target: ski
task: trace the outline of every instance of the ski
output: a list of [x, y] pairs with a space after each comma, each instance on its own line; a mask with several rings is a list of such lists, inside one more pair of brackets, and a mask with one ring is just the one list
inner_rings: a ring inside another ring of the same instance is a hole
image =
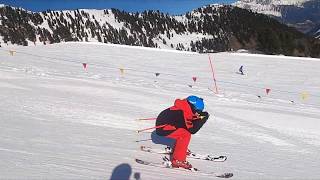
[[[203, 160], [218, 162], [223, 162], [227, 160], [227, 156], [221, 156], [205, 155], [199, 154], [189, 151], [188, 152], [187, 158], [189, 158]], [[141, 146], [140, 149], [145, 152], [147, 152], [159, 154], [171, 154], [173, 149], [168, 146], [166, 148], [162, 149], [155, 149], [151, 147], [143, 146]]]
[[190, 169], [177, 168], [173, 168], [170, 161], [167, 157], [163, 157], [163, 161], [160, 163], [149, 161], [147, 161], [139, 159], [136, 158], [135, 161], [140, 164], [156, 167], [163, 168], [167, 168], [175, 170], [186, 171], [194, 173], [197, 173], [202, 175], [211, 176], [222, 178], [229, 178], [233, 176], [233, 173], [225, 173], [211, 172], [207, 172], [194, 167]]

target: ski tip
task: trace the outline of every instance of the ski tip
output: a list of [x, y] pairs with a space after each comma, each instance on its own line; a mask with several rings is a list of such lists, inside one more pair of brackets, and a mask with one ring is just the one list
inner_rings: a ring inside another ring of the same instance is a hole
[[149, 164], [144, 161], [140, 159], [135, 158], [135, 161], [140, 164], [147, 164], [145, 165]]
[[211, 158], [212, 161], [219, 162], [223, 162], [227, 160], [227, 156], [222, 156], [216, 157], [208, 156], [209, 161]]
[[223, 173], [225, 174], [217, 175], [217, 177], [224, 178], [229, 178], [233, 177], [233, 173]]
[[227, 160], [227, 156], [220, 156], [221, 160], [222, 158], [224, 162], [225, 161]]

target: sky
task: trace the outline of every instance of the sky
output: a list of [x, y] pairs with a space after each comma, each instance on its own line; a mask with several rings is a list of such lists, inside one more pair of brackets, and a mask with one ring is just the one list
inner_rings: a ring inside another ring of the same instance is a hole
[[148, 10], [159, 10], [162, 12], [172, 14], [184, 14], [184, 13], [205, 5], [217, 3], [224, 4], [229, 4], [236, 1], [234, 0], [0, 0], [0, 4], [11, 5], [9, 6], [20, 7], [35, 12], [44, 11], [49, 9], [52, 10], [62, 10], [85, 9], [106, 9], [115, 8], [129, 12], [134, 12]]

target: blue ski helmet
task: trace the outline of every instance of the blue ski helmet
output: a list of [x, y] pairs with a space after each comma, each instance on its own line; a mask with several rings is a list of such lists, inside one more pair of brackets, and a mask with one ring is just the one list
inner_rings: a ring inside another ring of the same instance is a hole
[[191, 104], [192, 104], [195, 110], [203, 111], [204, 107], [204, 104], [203, 99], [193, 95], [187, 97], [187, 101]]

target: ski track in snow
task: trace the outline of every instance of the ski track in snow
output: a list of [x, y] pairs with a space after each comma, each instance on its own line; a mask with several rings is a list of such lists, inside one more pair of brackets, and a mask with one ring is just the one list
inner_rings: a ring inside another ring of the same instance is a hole
[[[190, 149], [196, 152], [229, 156], [225, 163], [215, 163], [196, 160], [190, 160], [195, 167], [209, 171], [234, 173], [233, 179], [319, 179], [320, 145], [320, 98], [318, 94], [320, 83], [319, 59], [227, 53], [211, 54], [215, 68], [220, 94], [215, 96], [208, 88], [212, 88], [212, 77], [207, 55], [145, 48], [89, 43], [63, 43], [45, 46], [23, 47], [13, 47], [18, 52], [12, 57], [5, 50], [0, 52], [0, 179], [34, 179], [39, 178], [60, 179], [109, 179], [117, 166], [127, 164], [131, 167], [131, 180], [139, 174], [142, 179], [217, 179], [192, 173], [162, 169], [136, 164], [134, 158], [160, 161], [162, 156], [139, 151], [140, 145], [163, 147], [150, 142], [150, 132], [136, 133], [135, 130], [155, 126], [153, 121], [134, 121], [138, 118], [155, 117], [162, 110], [172, 105], [175, 98], [183, 98], [191, 94], [199, 95], [205, 99], [206, 108], [211, 115], [210, 119], [198, 133], [192, 137]], [[240, 65], [244, 65], [245, 75], [241, 76], [236, 73]], [[302, 100], [299, 93], [304, 91], [310, 94], [306, 100]], [[265, 86], [272, 89], [268, 96], [264, 91]], [[18, 53], [25, 52], [38, 55], [37, 57]], [[89, 65], [85, 71], [82, 66], [83, 61]], [[124, 74], [120, 73], [119, 68], [125, 68]], [[50, 59], [38, 56], [49, 56], [57, 59]], [[197, 77], [197, 82], [192, 81], [193, 76]], [[159, 77], [154, 76], [156, 72], [160, 73]]]

